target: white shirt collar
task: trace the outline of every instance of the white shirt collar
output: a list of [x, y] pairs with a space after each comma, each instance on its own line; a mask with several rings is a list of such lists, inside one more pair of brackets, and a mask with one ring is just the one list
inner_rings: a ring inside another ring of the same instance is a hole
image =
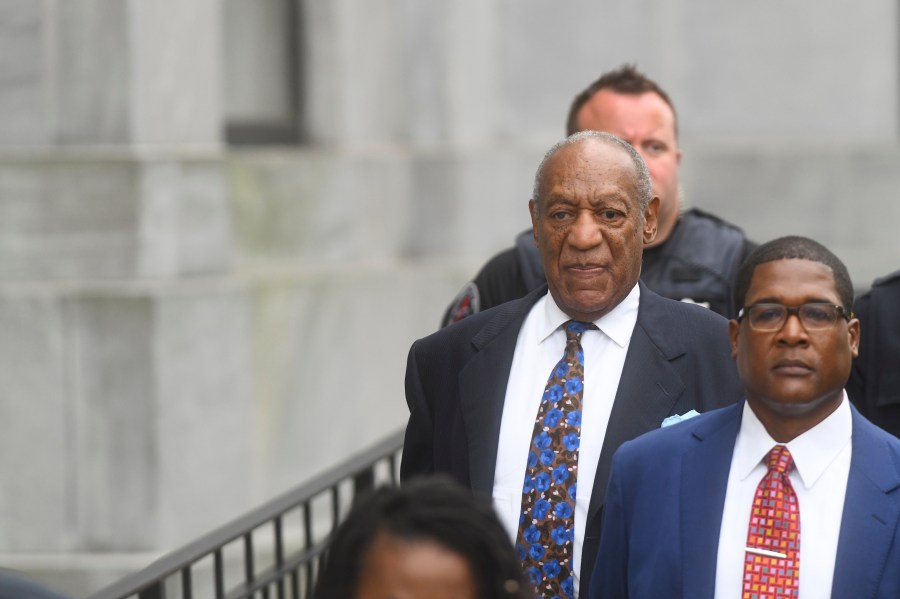
[[[624, 347], [629, 343], [631, 335], [634, 329], [639, 305], [640, 294], [639, 285], [635, 284], [627, 296], [607, 314], [594, 321], [597, 328], [605, 334], [620, 347]], [[559, 308], [549, 292], [542, 300], [544, 305], [538, 325], [538, 337], [540, 344], [561, 327], [561, 325], [572, 318]]]
[[[786, 444], [794, 461], [795, 466], [803, 484], [807, 489], [811, 488], [852, 439], [852, 417], [845, 391], [841, 403], [836, 410], [816, 426]], [[768, 433], [748, 403], [745, 402], [735, 455], [736, 465], [741, 480], [745, 480], [764, 459], [773, 446], [778, 444]]]

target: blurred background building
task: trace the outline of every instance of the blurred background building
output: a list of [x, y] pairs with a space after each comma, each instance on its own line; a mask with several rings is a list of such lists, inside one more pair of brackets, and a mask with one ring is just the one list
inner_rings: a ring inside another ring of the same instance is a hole
[[562, 137], [570, 99], [603, 71], [634, 61], [669, 92], [678, 108], [685, 201], [740, 225], [758, 242], [791, 232], [814, 237], [845, 259], [859, 288], [900, 265], [900, 200], [900, 17], [896, 0], [876, 0], [851, 6], [835, 0], [780, 2], [532, 0], [0, 0], [0, 566], [19, 569], [76, 595], [88, 593], [325, 468], [404, 424], [403, 372], [409, 343], [436, 328], [447, 302], [483, 262], [529, 224], [526, 206], [535, 168], [545, 149]]

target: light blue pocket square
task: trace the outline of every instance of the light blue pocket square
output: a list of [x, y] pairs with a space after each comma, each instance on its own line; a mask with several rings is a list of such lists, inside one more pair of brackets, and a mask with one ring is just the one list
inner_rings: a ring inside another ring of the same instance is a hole
[[682, 415], [676, 415], [670, 416], [664, 419], [661, 424], [661, 428], [676, 424], [694, 417], [700, 415], [697, 411], [693, 409]]

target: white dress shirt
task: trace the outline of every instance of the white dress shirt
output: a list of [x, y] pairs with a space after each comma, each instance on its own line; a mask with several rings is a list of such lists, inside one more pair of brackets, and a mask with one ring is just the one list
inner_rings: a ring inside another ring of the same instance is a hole
[[[852, 415], [845, 394], [839, 407], [818, 425], [786, 444], [796, 465], [789, 476], [799, 504], [800, 522], [800, 565], [799, 598], [815, 599], [830, 597], [839, 535], [851, 458]], [[740, 430], [737, 436], [728, 481], [718, 548], [715, 595], [716, 599], [731, 599], [742, 596], [742, 583], [749, 518], [756, 489], [767, 470], [764, 460], [769, 451], [778, 443], [772, 439], [749, 405], [745, 402]]]
[[[495, 509], [514, 542], [517, 534], [528, 454], [540, 402], [551, 372], [564, 353], [567, 338], [561, 325], [570, 319], [547, 294], [535, 304], [525, 319], [518, 336], [507, 387], [501, 425], [493, 491]], [[636, 284], [629, 295], [609, 313], [594, 322], [599, 330], [587, 330], [582, 334], [581, 342], [585, 358], [585, 370], [581, 429], [578, 461], [573, 566], [576, 596], [579, 588], [581, 552], [590, 500], [601, 449], [632, 333], [636, 323], [639, 301], [639, 288]]]

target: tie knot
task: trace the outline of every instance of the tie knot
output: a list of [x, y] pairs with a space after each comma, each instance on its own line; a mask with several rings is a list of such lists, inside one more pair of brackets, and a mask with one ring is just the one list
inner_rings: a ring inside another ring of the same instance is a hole
[[768, 453], [767, 460], [767, 466], [770, 471], [774, 470], [782, 474], [787, 473], [793, 464], [793, 459], [787, 447], [783, 445], [777, 445]]
[[581, 334], [588, 329], [596, 329], [596, 325], [590, 322], [585, 322], [573, 320], [569, 320], [564, 325], [568, 341], [580, 339]]

